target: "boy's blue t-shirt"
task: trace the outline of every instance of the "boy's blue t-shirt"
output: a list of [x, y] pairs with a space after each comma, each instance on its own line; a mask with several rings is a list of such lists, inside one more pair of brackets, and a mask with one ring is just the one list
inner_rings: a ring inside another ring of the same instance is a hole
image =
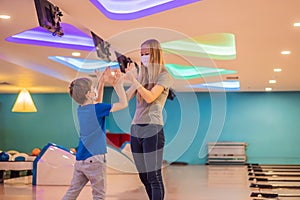
[[107, 153], [106, 142], [106, 136], [105, 117], [109, 115], [112, 105], [103, 103], [99, 103], [95, 104], [91, 104], [83, 106], [79, 106], [77, 110], [78, 120], [79, 124], [80, 136], [79, 143], [76, 155], [76, 160], [84, 160], [92, 156]]

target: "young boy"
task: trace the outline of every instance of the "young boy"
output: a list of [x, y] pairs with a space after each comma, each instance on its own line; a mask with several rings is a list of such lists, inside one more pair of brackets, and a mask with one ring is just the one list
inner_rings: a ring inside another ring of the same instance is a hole
[[[117, 72], [113, 77], [109, 68], [107, 68], [101, 76], [100, 72], [96, 72], [98, 79], [98, 97], [94, 89], [92, 80], [88, 78], [79, 78], [75, 80], [70, 84], [69, 91], [71, 98], [79, 104], [77, 111], [80, 133], [79, 143], [76, 155], [76, 161], [74, 167], [74, 172], [70, 187], [63, 198], [63, 200], [75, 200], [88, 181], [90, 181], [92, 188], [93, 200], [100, 200], [105, 198], [105, 154], [107, 153], [106, 144], [106, 137], [105, 118], [111, 112], [123, 109], [128, 105], [125, 92], [123, 86], [123, 78], [121, 74]], [[104, 85], [104, 81], [107, 81], [112, 84], [119, 98], [119, 102], [112, 104], [108, 104], [102, 103], [102, 97]]]

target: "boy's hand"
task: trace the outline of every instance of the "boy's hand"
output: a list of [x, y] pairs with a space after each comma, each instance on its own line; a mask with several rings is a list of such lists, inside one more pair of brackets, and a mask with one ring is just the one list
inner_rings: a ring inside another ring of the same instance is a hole
[[124, 75], [120, 70], [116, 70], [113, 76], [114, 76], [114, 80], [112, 84], [114, 87], [118, 85], [123, 85], [124, 81]]
[[[115, 87], [115, 86], [120, 84], [121, 86], [124, 82], [124, 75], [119, 69], [115, 70], [112, 71], [110, 68], [111, 67], [107, 67], [103, 73], [100, 78], [101, 79], [104, 81], [109, 83], [110, 84], [114, 87]], [[95, 72], [98, 78], [99, 75], [101, 73], [97, 71], [97, 72], [95, 71]]]
[[100, 82], [104, 82], [104, 73], [100, 72], [100, 70], [95, 70], [94, 72], [96, 76], [98, 81]]
[[95, 70], [94, 72], [99, 82], [103, 82], [107, 80], [109, 74], [111, 74], [111, 71], [109, 66], [104, 70], [104, 72], [99, 71], [101, 70]]
[[110, 83], [113, 82], [114, 76], [113, 78], [112, 72], [109, 66], [107, 67], [106, 67], [105, 71], [103, 73], [103, 80]]
[[103, 73], [105, 81], [111, 74], [111, 70], [109, 65], [108, 68], [107, 66]]

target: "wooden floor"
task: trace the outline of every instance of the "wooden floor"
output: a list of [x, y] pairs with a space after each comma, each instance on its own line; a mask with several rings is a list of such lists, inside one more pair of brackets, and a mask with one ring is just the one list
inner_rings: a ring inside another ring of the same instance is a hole
[[[196, 165], [176, 166], [173, 165], [166, 167], [163, 171], [166, 193], [165, 200], [247, 200], [251, 199], [249, 196], [251, 192], [249, 185], [246, 166], [203, 165]], [[68, 186], [31, 186], [31, 177], [5, 180], [4, 184], [0, 184], [0, 200], [60, 200], [68, 188]], [[147, 200], [146, 194], [136, 174], [124, 174], [108, 172], [107, 177], [107, 194], [106, 200]], [[92, 199], [91, 190], [90, 186], [86, 186], [81, 193], [78, 200], [87, 200]]]

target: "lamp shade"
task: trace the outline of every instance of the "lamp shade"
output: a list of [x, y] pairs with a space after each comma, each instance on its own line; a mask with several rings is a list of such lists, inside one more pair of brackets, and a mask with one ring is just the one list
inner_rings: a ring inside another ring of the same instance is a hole
[[18, 95], [18, 96], [14, 105], [12, 109], [12, 112], [37, 112], [37, 110], [30, 94], [28, 90], [24, 89], [22, 89]]

